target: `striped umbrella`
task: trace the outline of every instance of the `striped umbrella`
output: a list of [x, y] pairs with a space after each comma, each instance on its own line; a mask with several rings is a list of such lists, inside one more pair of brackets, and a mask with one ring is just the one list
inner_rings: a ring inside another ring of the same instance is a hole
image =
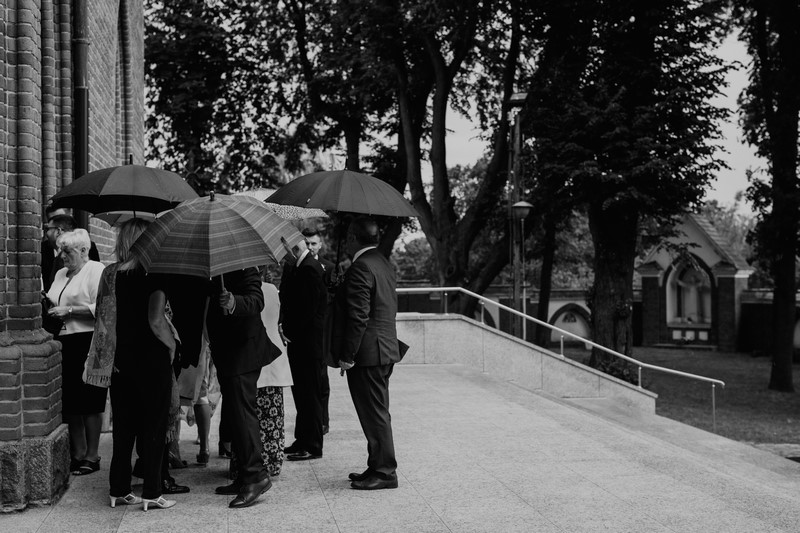
[[208, 278], [236, 270], [264, 265], [271, 261], [277, 262], [287, 254], [286, 245], [289, 249], [305, 239], [292, 224], [280, 217], [255, 198], [244, 196], [229, 196], [211, 193], [211, 196], [188, 200], [156, 219], [139, 238], [131, 250], [141, 258], [144, 268], [150, 273], [166, 273], [190, 275]]

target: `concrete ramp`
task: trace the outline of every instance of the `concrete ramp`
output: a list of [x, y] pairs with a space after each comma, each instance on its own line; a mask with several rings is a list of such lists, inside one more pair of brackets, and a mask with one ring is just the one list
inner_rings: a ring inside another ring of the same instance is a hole
[[[139, 507], [108, 508], [108, 466], [111, 455], [111, 436], [103, 435], [101, 472], [73, 479], [70, 489], [56, 506], [0, 517], [1, 532], [250, 532], [488, 532], [722, 532], [796, 532], [800, 523], [800, 467], [791, 461], [652, 415], [602, 410], [603, 400], [591, 400], [593, 412], [567, 402], [590, 400], [562, 400], [536, 393], [465, 365], [398, 364], [391, 379], [391, 405], [398, 461], [399, 489], [367, 492], [350, 490], [347, 473], [365, 469], [366, 445], [343, 379], [331, 369], [331, 432], [326, 436], [324, 458], [300, 463], [285, 463], [271, 490], [253, 508], [228, 510], [229, 497], [213, 495], [213, 487], [224, 484], [227, 461], [212, 455], [210, 466], [171, 470], [180, 483], [191, 485], [191, 493], [173, 496], [179, 502], [173, 509], [143, 513]], [[182, 428], [182, 457], [192, 463], [197, 450], [194, 428]], [[290, 396], [287, 390], [287, 436], [291, 438], [294, 418]], [[211, 441], [217, 443], [215, 416]]]
[[414, 313], [399, 313], [398, 318], [398, 337], [411, 346], [402, 363], [433, 364], [454, 363], [472, 367], [531, 391], [541, 392], [565, 399], [610, 400], [621, 410], [655, 413], [656, 394], [623, 381], [476, 321], [457, 314], [449, 315]]

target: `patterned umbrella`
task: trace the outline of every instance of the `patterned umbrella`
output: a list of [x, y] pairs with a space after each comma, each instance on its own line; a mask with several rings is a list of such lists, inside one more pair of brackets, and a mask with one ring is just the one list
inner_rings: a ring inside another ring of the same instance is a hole
[[139, 238], [132, 248], [133, 253], [139, 255], [146, 270], [152, 273], [167, 273], [191, 275], [208, 278], [236, 270], [264, 265], [271, 260], [278, 262], [287, 252], [282, 240], [291, 248], [305, 239], [294, 226], [274, 213], [261, 202], [252, 197], [216, 195], [212, 192], [211, 196], [188, 200], [156, 219]]
[[321, 209], [327, 211], [344, 212], [401, 217], [415, 217], [419, 216], [409, 201], [388, 183], [369, 175], [345, 170], [316, 172], [302, 176], [286, 184], [266, 200], [271, 203]]
[[50, 203], [54, 207], [76, 208], [93, 213], [101, 213], [113, 211], [123, 211], [157, 213], [173, 208], [182, 201], [199, 197], [196, 193], [178, 174], [160, 169], [132, 164], [115, 167], [111, 167], [91, 172], [75, 180], [53, 196]]
[[[304, 220], [302, 219], [329, 217], [322, 209], [300, 207], [292, 205], [284, 205], [273, 203], [266, 203], [266, 205], [278, 215], [287, 220]], [[276, 192], [274, 189], [254, 189], [252, 190], [236, 192], [234, 195], [251, 196], [259, 200], [263, 201]]]

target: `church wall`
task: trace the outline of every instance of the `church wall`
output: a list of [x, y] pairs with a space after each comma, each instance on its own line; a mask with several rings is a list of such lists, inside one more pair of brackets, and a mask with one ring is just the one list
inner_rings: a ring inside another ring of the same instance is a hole
[[[39, 245], [42, 235], [42, 206], [62, 187], [73, 181], [74, 117], [72, 67], [72, 0], [0, 0], [0, 509], [5, 510], [21, 509], [30, 504], [46, 504], [56, 499], [67, 484], [69, 455], [65, 426], [61, 422], [61, 345], [41, 328]], [[144, 135], [143, 16], [141, 1], [123, 0], [123, 12], [129, 31], [119, 33], [120, 0], [95, 0], [88, 3], [89, 25], [90, 170], [124, 163], [123, 150], [142, 163]], [[108, 260], [114, 233], [103, 223], [93, 223], [89, 231]], [[117, 71], [119, 45], [127, 49], [127, 85]]]

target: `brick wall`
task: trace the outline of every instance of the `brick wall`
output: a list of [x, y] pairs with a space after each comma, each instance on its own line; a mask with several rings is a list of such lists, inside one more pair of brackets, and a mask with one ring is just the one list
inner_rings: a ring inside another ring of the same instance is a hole
[[[68, 453], [63, 446], [67, 435], [61, 425], [61, 345], [41, 329], [39, 243], [42, 236], [41, 207], [60, 189], [73, 181], [73, 106], [71, 42], [72, 0], [0, 0], [0, 508], [22, 508], [30, 501], [44, 502], [66, 485]], [[89, 3], [89, 138], [90, 170], [123, 164], [129, 154], [142, 163], [144, 135], [143, 12], [140, 0], [96, 0]], [[93, 221], [89, 228], [104, 260], [112, 260], [114, 233], [104, 222]], [[26, 454], [40, 454], [45, 448], [50, 459], [48, 471], [26, 472]]]

